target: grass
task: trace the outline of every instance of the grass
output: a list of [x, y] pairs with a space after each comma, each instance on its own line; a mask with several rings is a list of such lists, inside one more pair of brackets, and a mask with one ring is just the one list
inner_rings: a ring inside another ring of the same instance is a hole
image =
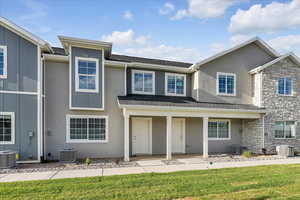
[[265, 199], [300, 199], [300, 165], [275, 165], [271, 166], [266, 166], [237, 168], [219, 169], [199, 171], [190, 171], [170, 173], [157, 173], [134, 175], [128, 175], [104, 177], [66, 179], [55, 180], [35, 181], [8, 183], [0, 183], [0, 200], [9, 199], [26, 199], [30, 200], [39, 199], [93, 199], [108, 200], [112, 199], [125, 200], [143, 199], [141, 200], [172, 199], [184, 199], [188, 200], [201, 199], [256, 199], [260, 200]]

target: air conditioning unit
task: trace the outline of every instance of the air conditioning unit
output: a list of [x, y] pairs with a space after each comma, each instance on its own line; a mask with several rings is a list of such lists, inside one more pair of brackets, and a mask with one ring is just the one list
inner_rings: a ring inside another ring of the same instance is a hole
[[284, 157], [293, 157], [295, 153], [294, 147], [287, 145], [278, 145], [280, 146], [276, 146], [276, 150], [278, 155]]
[[60, 162], [76, 162], [77, 156], [76, 158], [77, 153], [78, 152], [73, 149], [64, 149], [60, 151]]
[[12, 168], [16, 166], [16, 152], [14, 151], [7, 150], [5, 151], [0, 151], [0, 169], [3, 168], [1, 169], [8, 168]]

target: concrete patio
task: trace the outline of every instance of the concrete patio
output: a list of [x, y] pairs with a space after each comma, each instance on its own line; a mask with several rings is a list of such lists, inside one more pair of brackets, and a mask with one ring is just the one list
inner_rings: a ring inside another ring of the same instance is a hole
[[45, 180], [65, 178], [70, 178], [89, 177], [100, 176], [123, 175], [130, 174], [153, 173], [151, 172], [159, 173], [163, 173], [179, 171], [196, 170], [202, 170], [223, 168], [244, 167], [251, 166], [268, 165], [291, 164], [300, 164], [300, 157], [295, 157], [293, 158], [263, 159], [252, 159], [240, 161], [221, 161], [215, 162], [207, 160], [196, 158], [183, 158], [171, 161], [171, 163], [168, 163], [163, 160], [158, 159], [144, 160], [143, 159], [135, 161], [137, 164], [123, 167], [104, 168], [100, 168], [92, 169], [94, 168], [80, 169], [70, 169], [66, 170], [62, 169], [47, 171], [30, 172], [18, 173], [6, 173], [0, 174], [0, 182], [28, 181], [31, 180]]

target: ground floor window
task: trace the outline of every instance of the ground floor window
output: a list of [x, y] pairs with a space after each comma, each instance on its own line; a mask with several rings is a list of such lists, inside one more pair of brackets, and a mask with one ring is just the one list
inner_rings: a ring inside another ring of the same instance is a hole
[[296, 136], [296, 125], [295, 121], [278, 121], [276, 122], [275, 123], [275, 138], [281, 139], [288, 138], [295, 138]]
[[211, 140], [219, 140], [230, 139], [230, 120], [209, 120], [208, 125], [208, 138]]
[[107, 142], [108, 140], [108, 120], [107, 116], [92, 116], [72, 115], [68, 115], [67, 118], [67, 142], [73, 143], [96, 142]]
[[14, 122], [15, 124], [14, 113], [12, 112], [0, 112], [0, 144], [14, 144], [15, 137], [14, 132]]

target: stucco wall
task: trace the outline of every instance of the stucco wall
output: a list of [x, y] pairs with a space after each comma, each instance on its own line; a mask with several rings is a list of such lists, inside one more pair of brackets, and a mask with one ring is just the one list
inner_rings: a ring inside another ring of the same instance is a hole
[[[222, 102], [242, 104], [252, 104], [251, 80], [251, 76], [248, 72], [252, 69], [268, 62], [272, 60], [273, 58], [263, 50], [255, 44], [252, 43], [242, 48], [210, 62], [200, 67], [199, 84], [199, 100], [206, 102]], [[236, 96], [225, 96], [217, 95], [217, 72], [236, 73]]]
[[[46, 62], [46, 131], [46, 156], [51, 153], [51, 157], [46, 157], [49, 159], [57, 159], [59, 150], [65, 147], [71, 147], [78, 151], [78, 156], [81, 158], [88, 157], [123, 157], [124, 146], [123, 117], [122, 113], [117, 104], [117, 95], [124, 95], [124, 69], [119, 68], [105, 67], [105, 111], [70, 111], [68, 106], [69, 98], [68, 64], [66, 63]], [[109, 117], [108, 122], [109, 129], [108, 136], [108, 143], [82, 143], [74, 144], [66, 143], [66, 114], [79, 115], [95, 115], [100, 116], [104, 115]]]

